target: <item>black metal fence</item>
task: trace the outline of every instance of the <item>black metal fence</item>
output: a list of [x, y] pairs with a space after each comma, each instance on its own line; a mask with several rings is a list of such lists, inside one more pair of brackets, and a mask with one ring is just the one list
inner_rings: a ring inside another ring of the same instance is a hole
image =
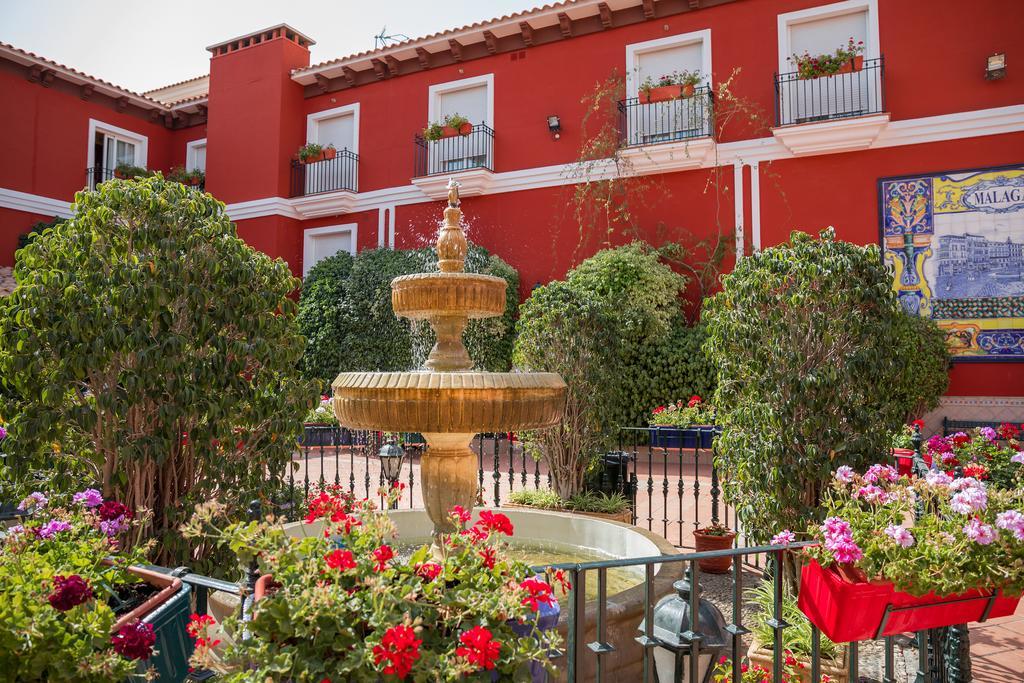
[[291, 197], [312, 195], [336, 191], [358, 192], [358, 155], [348, 149], [338, 150], [333, 158], [307, 163], [296, 160], [291, 161], [290, 192]]
[[696, 87], [692, 96], [660, 101], [648, 102], [638, 98], [631, 98], [618, 102], [620, 139], [622, 146], [631, 147], [682, 141], [693, 138], [713, 136], [713, 94], [708, 86]]
[[86, 168], [86, 187], [91, 190], [94, 189], [101, 183], [115, 178], [115, 169], [105, 167], [98, 166]]
[[780, 126], [861, 116], [885, 112], [884, 83], [884, 57], [874, 59], [863, 60], [863, 66], [858, 70], [814, 78], [802, 78], [797, 71], [775, 74], [775, 125]]
[[456, 135], [435, 140], [427, 140], [421, 135], [416, 135], [414, 139], [415, 154], [413, 176], [419, 177], [463, 171], [473, 169], [485, 169], [493, 171], [494, 130], [486, 124], [477, 124], [472, 127], [472, 131], [464, 135]]

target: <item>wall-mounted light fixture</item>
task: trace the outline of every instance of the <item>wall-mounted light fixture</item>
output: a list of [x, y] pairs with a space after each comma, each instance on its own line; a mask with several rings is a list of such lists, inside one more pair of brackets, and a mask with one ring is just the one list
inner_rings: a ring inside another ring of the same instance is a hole
[[561, 130], [560, 118], [557, 115], [547, 116], [547, 123], [549, 131], [552, 135], [553, 139], [559, 139]]
[[998, 80], [1005, 77], [1006, 67], [1005, 53], [999, 53], [991, 55], [987, 59], [987, 63], [985, 75], [986, 79], [991, 80]]

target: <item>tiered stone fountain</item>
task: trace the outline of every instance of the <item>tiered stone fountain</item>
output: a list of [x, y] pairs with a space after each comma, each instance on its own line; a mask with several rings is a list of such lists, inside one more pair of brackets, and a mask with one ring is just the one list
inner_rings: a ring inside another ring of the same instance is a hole
[[468, 243], [462, 229], [458, 183], [449, 180], [448, 204], [437, 242], [439, 272], [402, 276], [392, 280], [392, 302], [395, 315], [413, 320], [427, 320], [438, 338], [420, 372], [342, 372], [333, 383], [335, 413], [342, 424], [350, 428], [422, 433], [428, 445], [420, 463], [424, 503], [436, 534], [453, 530], [447, 513], [454, 504], [472, 510], [477, 494], [477, 458], [469, 447], [476, 433], [515, 431], [550, 427], [560, 422], [567, 387], [556, 373], [497, 373], [472, 371], [472, 362], [461, 339], [468, 320], [501, 316], [506, 304], [506, 281], [498, 277], [463, 272]]

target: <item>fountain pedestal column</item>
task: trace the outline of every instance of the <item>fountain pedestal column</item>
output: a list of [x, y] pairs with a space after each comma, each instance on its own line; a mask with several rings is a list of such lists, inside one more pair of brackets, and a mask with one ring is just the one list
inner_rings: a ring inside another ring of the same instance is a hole
[[450, 510], [457, 505], [468, 511], [472, 510], [477, 497], [478, 487], [477, 457], [470, 448], [474, 433], [423, 433], [428, 446], [421, 459], [421, 480], [424, 504], [429, 517], [434, 524], [434, 534], [450, 533], [456, 530], [449, 516]]

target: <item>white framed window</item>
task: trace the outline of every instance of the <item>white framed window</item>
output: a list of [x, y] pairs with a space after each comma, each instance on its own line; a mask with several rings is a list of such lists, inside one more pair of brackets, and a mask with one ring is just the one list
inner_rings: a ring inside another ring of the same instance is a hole
[[103, 181], [112, 178], [117, 167], [123, 165], [146, 168], [148, 157], [148, 137], [144, 135], [90, 118], [88, 126], [87, 149], [87, 166], [90, 170], [89, 179], [91, 188]]
[[359, 134], [359, 103], [355, 103], [322, 111], [307, 115], [307, 129], [306, 138], [308, 143], [315, 143], [325, 146], [332, 144], [339, 151], [348, 150], [358, 155]]
[[303, 237], [303, 275], [304, 277], [317, 262], [343, 251], [355, 255], [357, 247], [358, 223], [349, 223], [340, 225], [319, 227], [304, 230]]
[[[846, 0], [778, 15], [778, 52], [779, 74], [788, 74], [780, 79], [780, 111], [784, 116], [784, 123], [799, 123], [833, 118], [855, 116], [878, 111], [881, 98], [880, 69], [875, 62], [880, 56], [877, 0]], [[803, 80], [791, 76], [798, 69], [792, 56], [807, 53], [813, 56], [834, 53], [837, 48], [845, 47], [851, 38], [856, 43], [863, 41], [863, 71]]]
[[474, 127], [473, 132], [468, 135], [428, 142], [427, 174], [452, 172], [481, 167], [493, 169], [494, 87], [493, 73], [428, 86], [428, 122], [442, 123], [446, 117], [455, 114], [465, 116]]
[[198, 140], [191, 141], [186, 144], [186, 156], [185, 169], [189, 171], [199, 170], [205, 173], [206, 169], [207, 139], [203, 138]]
[[645, 102], [640, 99], [640, 88], [648, 78], [656, 82], [661, 76], [679, 72], [698, 72], [701, 78], [697, 88], [709, 88], [712, 78], [711, 29], [697, 31], [626, 45], [626, 101], [624, 105], [627, 133], [627, 146], [633, 146], [677, 141], [710, 135], [711, 110], [707, 91], [700, 89], [693, 96], [657, 102]]

